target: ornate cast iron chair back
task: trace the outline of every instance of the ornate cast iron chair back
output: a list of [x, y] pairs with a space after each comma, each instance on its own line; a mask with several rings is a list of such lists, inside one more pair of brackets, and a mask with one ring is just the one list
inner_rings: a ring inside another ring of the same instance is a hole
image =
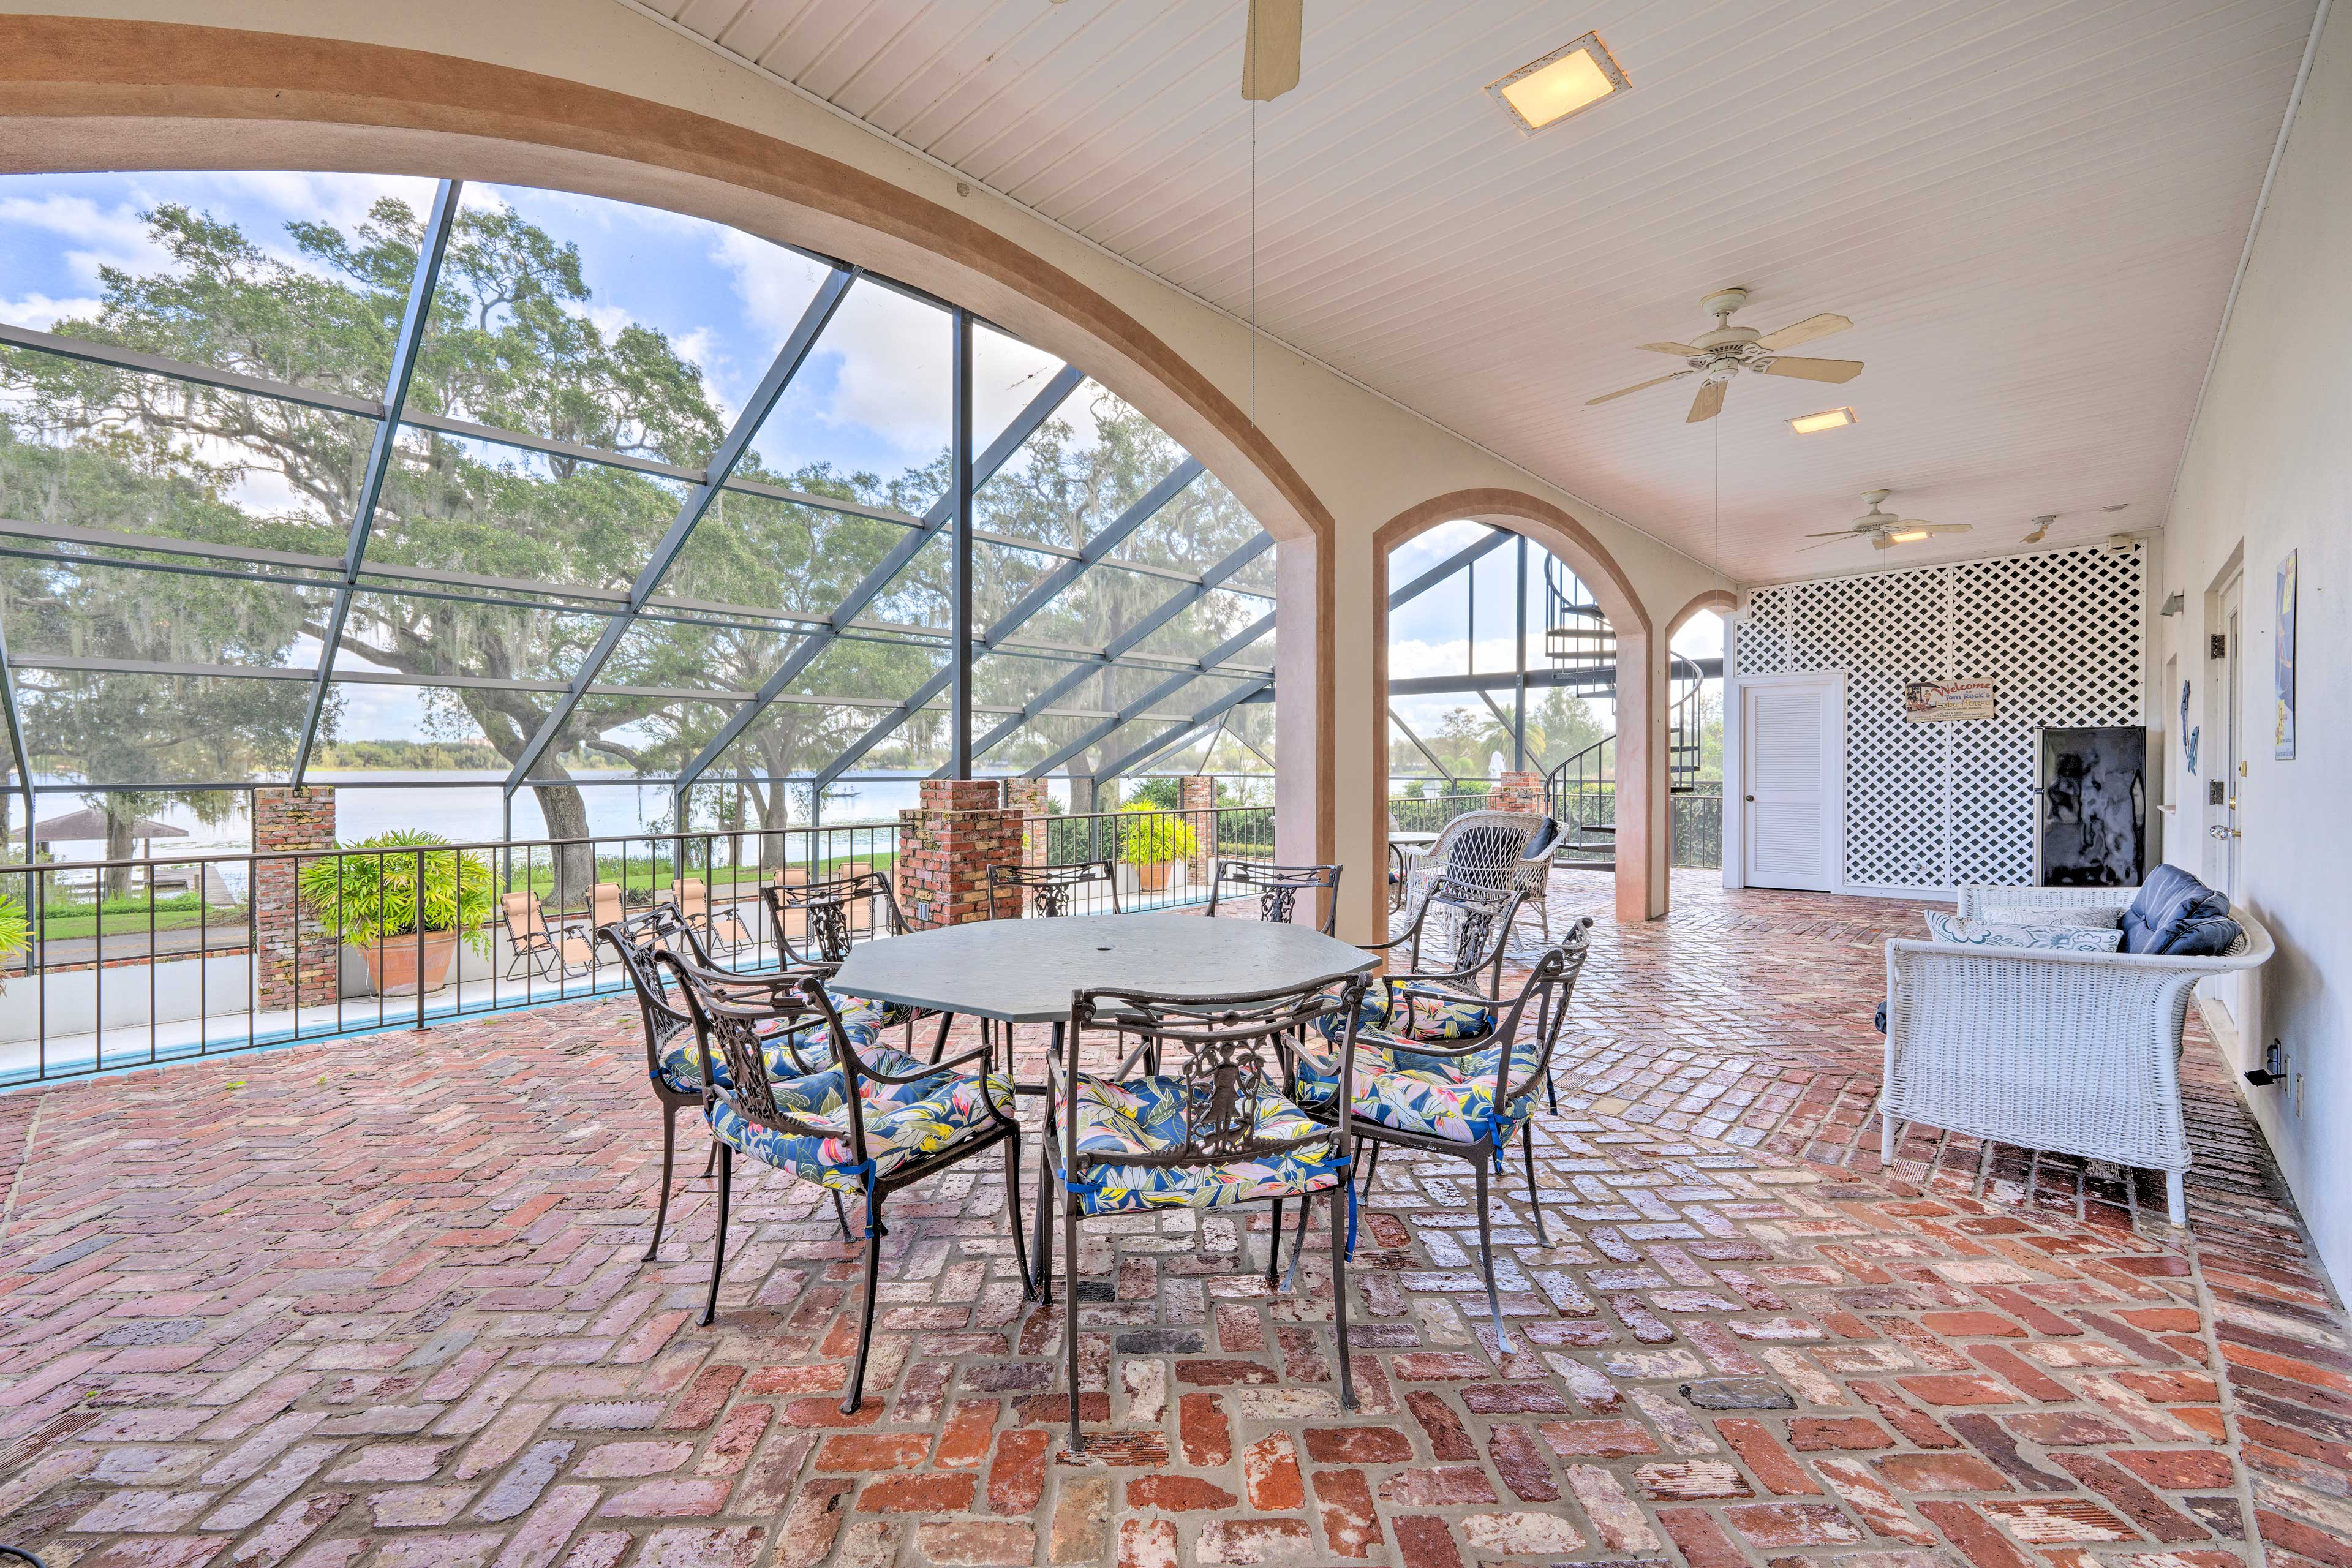
[[1216, 863], [1207, 913], [1214, 917], [1230, 887], [1240, 890], [1236, 897], [1256, 892], [1261, 921], [1294, 922], [1300, 894], [1327, 893], [1326, 913], [1319, 928], [1324, 935], [1336, 934], [1337, 890], [1342, 868], [1338, 865], [1277, 866], [1255, 861], [1221, 859]]
[[[1450, 885], [1442, 880], [1423, 898], [1404, 931], [1386, 942], [1363, 944], [1369, 952], [1405, 948], [1408, 973], [1392, 978], [1448, 987], [1469, 995], [1492, 995], [1500, 990], [1503, 961], [1513, 924], [1529, 894], [1524, 890]], [[1423, 957], [1433, 911], [1445, 921], [1448, 947], [1444, 960]], [[1442, 963], [1443, 967], [1424, 968], [1424, 963]], [[1483, 970], [1486, 984], [1478, 984]]]
[[1110, 913], [1122, 913], [1114, 868], [1107, 859], [1056, 866], [996, 865], [989, 867], [987, 889], [989, 919], [1018, 919], [1025, 913], [1035, 917], [1055, 918], [1073, 914], [1072, 897], [1097, 884], [1108, 890]]
[[[1465, 1042], [1415, 1042], [1411, 1048], [1416, 1055], [1439, 1058], [1496, 1052], [1493, 1066], [1496, 1106], [1509, 1105], [1545, 1083], [1575, 984], [1588, 958], [1592, 918], [1585, 915], [1537, 958], [1517, 995], [1474, 994], [1448, 986], [1431, 985], [1427, 994], [1444, 1000], [1474, 1000], [1494, 1010], [1499, 1021], [1492, 1034]], [[1533, 1009], [1533, 1033], [1523, 1045], [1520, 1029]], [[1408, 995], [1422, 988], [1418, 983], [1398, 987]]]
[[648, 1073], [660, 1082], [660, 1056], [668, 1043], [694, 1025], [683, 999], [673, 995], [656, 955], [677, 947], [696, 954], [693, 935], [674, 906], [663, 903], [598, 928], [597, 936], [614, 950], [631, 983], [642, 1014]]
[[[792, 885], [770, 884], [761, 889], [787, 967], [836, 967], [845, 960], [856, 931], [856, 907], [861, 901], [879, 900], [878, 918], [869, 915], [869, 925], [886, 923], [890, 935], [904, 934], [909, 928], [901, 912], [887, 876], [867, 870], [841, 877]], [[796, 939], [790, 934], [789, 914], [799, 913], [805, 925], [802, 935]]]
[[[1124, 1043], [1136, 1041], [1125, 1061], [1174, 1056], [1176, 1076], [1185, 1087], [1181, 1138], [1162, 1152], [1104, 1153], [1099, 1163], [1187, 1168], [1266, 1158], [1328, 1138], [1335, 1158], [1347, 1157], [1346, 1128], [1291, 1138], [1268, 1137], [1259, 1131], [1265, 1091], [1277, 1093], [1295, 1078], [1297, 1043], [1319, 1018], [1337, 1016], [1350, 1047], [1365, 980], [1353, 974], [1335, 990], [1328, 984], [1208, 999], [1115, 990], [1086, 990], [1075, 994], [1063, 1058], [1053, 1060], [1048, 1092], [1065, 1105], [1082, 1078], [1078, 1066], [1087, 1032], [1116, 1030]], [[1097, 1159], [1077, 1151], [1077, 1118], [1074, 1111], [1061, 1118], [1066, 1168], [1074, 1177]], [[1341, 1057], [1343, 1084], [1352, 1085], [1351, 1049]]]

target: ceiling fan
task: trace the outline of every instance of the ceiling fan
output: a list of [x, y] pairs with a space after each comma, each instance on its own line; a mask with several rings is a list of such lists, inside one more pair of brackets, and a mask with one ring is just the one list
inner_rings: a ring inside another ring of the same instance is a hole
[[1690, 342], [1654, 342], [1639, 345], [1643, 350], [1686, 358], [1688, 368], [1588, 400], [1588, 407], [1695, 374], [1703, 374], [1703, 382], [1685, 422], [1696, 424], [1713, 418], [1719, 412], [1728, 383], [1740, 370], [1830, 383], [1849, 382], [1864, 369], [1862, 362], [1786, 357], [1780, 351], [1851, 327], [1850, 319], [1832, 313], [1818, 314], [1769, 333], [1729, 325], [1729, 317], [1745, 305], [1749, 292], [1744, 288], [1727, 288], [1704, 298], [1700, 307], [1716, 319], [1716, 327]]
[[[1884, 510], [1882, 503], [1895, 492], [1882, 489], [1864, 493], [1863, 498], [1870, 510], [1844, 529], [1806, 536], [1829, 542], [1867, 536], [1874, 549], [1884, 551], [1897, 544], [1916, 542], [1935, 535], [1969, 531], [1972, 525], [1935, 523], [1915, 519], [1904, 519]], [[1804, 546], [1799, 552], [1822, 548], [1826, 544]]]

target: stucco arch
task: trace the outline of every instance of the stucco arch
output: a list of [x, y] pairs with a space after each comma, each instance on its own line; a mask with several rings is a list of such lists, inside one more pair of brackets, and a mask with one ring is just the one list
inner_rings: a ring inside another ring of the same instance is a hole
[[[1390, 552], [1417, 535], [1448, 521], [1467, 520], [1523, 534], [1570, 564], [1592, 593], [1617, 636], [1619, 654], [1616, 913], [1620, 921], [1640, 921], [1662, 916], [1667, 910], [1663, 756], [1664, 637], [1655, 634], [1651, 617], [1627, 574], [1588, 529], [1566, 510], [1524, 491], [1478, 488], [1435, 496], [1409, 508], [1384, 523], [1375, 533], [1372, 567], [1373, 653], [1376, 712], [1371, 775], [1385, 781], [1388, 770], [1387, 712], [1389, 684], [1387, 615]], [[1381, 863], [1377, 847], [1369, 864]]]
[[1667, 622], [1663, 634], [1663, 640], [1669, 645], [1681, 629], [1702, 611], [1712, 610], [1727, 616], [1738, 609], [1738, 595], [1727, 589], [1716, 588], [1704, 591], [1696, 595]]
[[1297, 861], [1332, 859], [1334, 519], [1291, 463], [1217, 384], [1132, 316], [1076, 276], [963, 213], [849, 163], [727, 121], [552, 76], [427, 51], [292, 34], [114, 18], [0, 16], [0, 172], [238, 169], [373, 172], [532, 184], [667, 208], [823, 252], [971, 309], [1082, 369], [1155, 421], [1226, 484], [1277, 541], [1286, 628], [1278, 651], [1287, 744], [1281, 757], [1280, 853]]

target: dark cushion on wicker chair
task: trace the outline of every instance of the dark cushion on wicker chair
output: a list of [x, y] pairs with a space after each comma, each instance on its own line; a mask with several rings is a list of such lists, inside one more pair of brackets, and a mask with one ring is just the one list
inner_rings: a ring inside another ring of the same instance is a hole
[[2198, 957], [2222, 953], [2242, 933], [2238, 923], [2230, 918], [2228, 899], [2178, 866], [2162, 863], [2152, 871], [2121, 920], [2124, 952]]

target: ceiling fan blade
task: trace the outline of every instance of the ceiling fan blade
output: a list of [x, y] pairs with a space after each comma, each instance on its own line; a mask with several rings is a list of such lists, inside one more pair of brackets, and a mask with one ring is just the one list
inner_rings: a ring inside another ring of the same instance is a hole
[[1867, 531], [1860, 531], [1850, 528], [1832, 531], [1809, 534], [1803, 537], [1817, 539], [1832, 539], [1851, 537], [1859, 532]]
[[1678, 342], [1662, 342], [1636, 345], [1642, 351], [1657, 353], [1685, 358], [1702, 356], [1705, 351], [1692, 345]]
[[1704, 422], [1716, 416], [1719, 412], [1723, 403], [1727, 383], [1720, 381], [1710, 381], [1704, 384], [1697, 395], [1686, 418], [1686, 423], [1693, 424]]
[[1244, 100], [1269, 101], [1297, 87], [1300, 76], [1303, 0], [1250, 0], [1245, 43], [1242, 93]]
[[1777, 357], [1765, 366], [1765, 374], [1830, 383], [1844, 383], [1858, 375], [1864, 367], [1863, 362], [1784, 357]]
[[1587, 406], [1601, 404], [1644, 389], [1648, 387], [1680, 378], [1696, 373], [1688, 369], [1658, 377], [1588, 400]]
[[1835, 538], [1848, 537], [1844, 535], [1839, 535], [1827, 540], [1822, 543], [1814, 544], [1802, 547], [1792, 553], [1803, 553], [1811, 551], [1828, 547], [1828, 542], [1833, 542]]
[[1821, 313], [1768, 333], [1759, 340], [1757, 346], [1768, 352], [1776, 353], [1809, 341], [1848, 329], [1853, 324], [1849, 319], [1833, 313]]

